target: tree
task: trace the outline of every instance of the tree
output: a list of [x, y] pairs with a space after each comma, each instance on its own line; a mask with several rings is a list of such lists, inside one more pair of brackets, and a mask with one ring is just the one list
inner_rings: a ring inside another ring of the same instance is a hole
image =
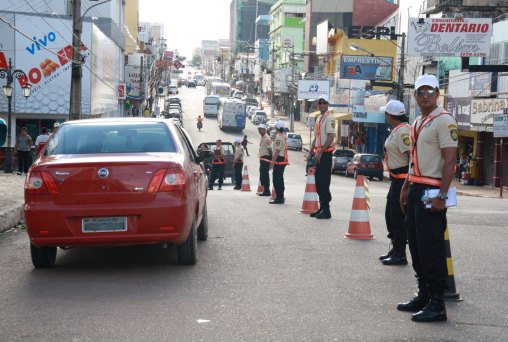
[[197, 55], [194, 55], [192, 59], [192, 64], [195, 66], [199, 67], [201, 64], [201, 56]]

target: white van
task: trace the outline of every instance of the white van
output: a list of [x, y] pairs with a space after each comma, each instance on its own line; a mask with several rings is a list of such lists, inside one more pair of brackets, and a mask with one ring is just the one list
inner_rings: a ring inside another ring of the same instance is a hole
[[218, 114], [219, 100], [219, 96], [213, 95], [209, 95], [204, 98], [203, 103], [203, 113], [204, 117], [211, 116], [215, 116], [215, 118]]

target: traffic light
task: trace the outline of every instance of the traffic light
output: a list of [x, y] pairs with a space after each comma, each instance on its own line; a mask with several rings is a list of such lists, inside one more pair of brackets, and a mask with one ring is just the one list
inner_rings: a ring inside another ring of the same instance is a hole
[[158, 87], [158, 91], [157, 89], [159, 95], [163, 95], [164, 93], [164, 87]]

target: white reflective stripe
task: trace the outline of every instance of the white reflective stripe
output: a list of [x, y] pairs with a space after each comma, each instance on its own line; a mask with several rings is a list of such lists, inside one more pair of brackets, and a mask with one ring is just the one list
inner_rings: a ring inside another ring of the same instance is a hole
[[366, 198], [365, 194], [365, 190], [363, 186], [357, 186], [355, 189], [354, 199], [355, 198]]
[[350, 220], [356, 222], [369, 222], [369, 218], [368, 211], [366, 210], [352, 210], [351, 213]]
[[318, 201], [318, 196], [316, 192], [305, 192], [304, 197], [304, 201]]
[[314, 175], [309, 175], [307, 178], [307, 184], [315, 184], [315, 179]]

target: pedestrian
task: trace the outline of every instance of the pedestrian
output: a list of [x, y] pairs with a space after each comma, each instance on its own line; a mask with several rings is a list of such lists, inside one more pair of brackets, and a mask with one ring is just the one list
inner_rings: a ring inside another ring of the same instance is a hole
[[272, 158], [272, 141], [270, 137], [266, 132], [266, 127], [262, 122], [258, 127], [258, 131], [261, 137], [258, 155], [260, 162], [259, 170], [260, 178], [259, 180], [261, 185], [263, 188], [263, 192], [258, 195], [260, 196], [271, 196], [270, 187], [270, 174], [269, 176], [270, 165]]
[[406, 113], [404, 104], [400, 101], [392, 100], [385, 106], [379, 109], [385, 113], [386, 122], [392, 127], [390, 134], [385, 142], [384, 156], [386, 168], [389, 173], [391, 182], [387, 197], [385, 212], [385, 220], [388, 232], [388, 237], [391, 241], [391, 248], [387, 254], [379, 257], [384, 265], [407, 265], [406, 251], [407, 237], [407, 230], [405, 222], [405, 216], [400, 207], [400, 192], [408, 173], [411, 143], [409, 119]]
[[218, 180], [218, 190], [222, 190], [222, 186], [224, 178], [225, 158], [225, 150], [222, 144], [221, 138], [216, 141], [216, 145], [213, 150], [214, 156], [211, 163], [212, 165], [212, 169], [211, 176], [209, 180], [209, 185], [208, 190], [213, 190], [213, 187], [216, 180]]
[[459, 160], [458, 174], [457, 179], [459, 182], [462, 178], [462, 173], [466, 171], [467, 170], [468, 160], [466, 152], [464, 150], [464, 153], [463, 151]]
[[17, 174], [21, 175], [23, 171], [26, 175], [28, 172], [31, 147], [33, 143], [32, 139], [30, 135], [28, 135], [28, 131], [26, 127], [21, 127], [20, 133], [17, 137], [15, 145], [14, 150], [17, 155], [18, 165], [18, 170]]
[[332, 156], [334, 149], [333, 143], [335, 136], [335, 121], [334, 117], [328, 109], [328, 95], [321, 95], [317, 101], [320, 114], [316, 121], [314, 130], [315, 134], [311, 144], [310, 152], [308, 158], [308, 163], [316, 163], [315, 177], [316, 189], [319, 199], [319, 210], [309, 215], [318, 219], [331, 219], [330, 204], [332, 198], [330, 190], [332, 161]]
[[47, 142], [49, 138], [49, 134], [47, 128], [45, 127], [41, 127], [40, 131], [41, 135], [37, 136], [35, 143], [36, 150], [36, 154], [38, 155], [40, 151], [44, 146]]
[[248, 144], [250, 143], [247, 138], [247, 135], [244, 135], [244, 137], [242, 141], [241, 140], [241, 144], [247, 156], [249, 156], [247, 145]]
[[273, 186], [275, 190], [276, 194], [276, 198], [268, 203], [272, 204], [284, 204], [284, 192], [285, 188], [284, 183], [284, 171], [287, 164], [288, 166], [287, 136], [284, 133], [284, 128], [285, 126], [283, 120], [278, 120], [275, 124], [276, 136], [273, 142], [272, 149], [273, 153], [272, 158], [270, 165], [270, 169], [273, 169]]
[[243, 139], [239, 138], [235, 138], [234, 143], [235, 149], [233, 162], [235, 175], [235, 185], [234, 189], [237, 190], [241, 190], [242, 180], [243, 158], [244, 154], [244, 150], [241, 144]]
[[[409, 174], [402, 187], [400, 200], [402, 210], [405, 211], [408, 231], [408, 242], [418, 286], [418, 293], [410, 302], [398, 304], [397, 310], [415, 312], [412, 316], [413, 321], [422, 322], [445, 321], [447, 318], [443, 295], [447, 287], [447, 264], [444, 235], [447, 223], [445, 204], [449, 187], [453, 178], [458, 144], [458, 132], [456, 120], [438, 104], [439, 94], [439, 83], [436, 76], [426, 74], [416, 78], [414, 95], [421, 112], [411, 128], [412, 145]], [[427, 189], [438, 189], [439, 193], [436, 197], [430, 198], [424, 196]], [[430, 209], [426, 209], [426, 204], [430, 205]]]
[[361, 131], [356, 133], [356, 140], [355, 142], [356, 146], [356, 149], [358, 153], [362, 153], [362, 147], [363, 135]]

